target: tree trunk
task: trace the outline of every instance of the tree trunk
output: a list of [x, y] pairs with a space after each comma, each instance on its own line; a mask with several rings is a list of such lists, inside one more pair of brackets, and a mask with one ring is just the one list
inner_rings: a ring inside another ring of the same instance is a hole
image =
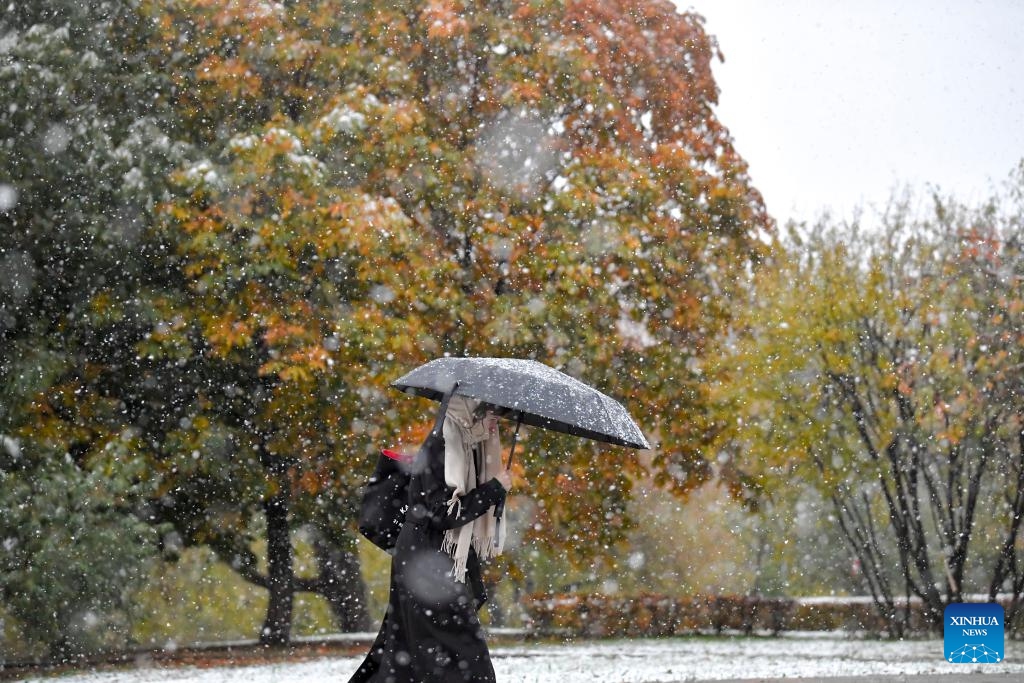
[[280, 645], [289, 643], [293, 609], [294, 584], [293, 569], [293, 555], [288, 518], [288, 505], [287, 488], [282, 486], [282, 491], [264, 503], [267, 528], [267, 553], [268, 567], [267, 586], [269, 598], [265, 621], [260, 634], [260, 642], [264, 645]]
[[358, 558], [351, 542], [347, 548], [330, 543], [322, 534], [318, 534], [314, 543], [314, 548], [319, 570], [318, 591], [329, 603], [339, 628], [343, 632], [367, 631], [371, 627], [369, 614], [367, 610], [367, 591], [360, 572]]

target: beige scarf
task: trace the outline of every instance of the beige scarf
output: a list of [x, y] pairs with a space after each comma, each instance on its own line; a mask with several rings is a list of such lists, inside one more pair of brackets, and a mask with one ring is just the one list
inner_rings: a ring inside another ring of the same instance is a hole
[[[448, 514], [458, 514], [461, 510], [461, 497], [494, 477], [502, 466], [500, 445], [495, 417], [477, 418], [473, 414], [479, 404], [477, 400], [460, 396], [451, 396], [443, 426], [445, 449], [445, 483], [455, 489], [448, 503]], [[470, 548], [475, 549], [479, 558], [485, 560], [499, 555], [503, 549], [505, 533], [504, 524], [498, 524], [492, 508], [472, 522], [445, 532], [442, 549], [454, 558], [453, 576], [457, 582], [464, 582]], [[482, 454], [482, 471], [478, 473], [475, 453]]]

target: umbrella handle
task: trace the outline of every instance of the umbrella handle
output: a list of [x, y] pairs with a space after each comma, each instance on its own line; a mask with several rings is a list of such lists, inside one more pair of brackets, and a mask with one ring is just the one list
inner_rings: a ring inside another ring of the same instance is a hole
[[[516, 428], [514, 432], [511, 444], [509, 456], [506, 466], [506, 470], [510, 469], [512, 463], [519, 432], [524, 414], [520, 411], [516, 424]], [[505, 505], [505, 501], [503, 500], [495, 506], [495, 516], [499, 525], [501, 522]], [[499, 536], [496, 533], [495, 542], [497, 544]]]
[[510, 470], [518, 438], [519, 431], [523, 418], [523, 413], [520, 411], [517, 421], [511, 444], [510, 452], [506, 466], [506, 470]]

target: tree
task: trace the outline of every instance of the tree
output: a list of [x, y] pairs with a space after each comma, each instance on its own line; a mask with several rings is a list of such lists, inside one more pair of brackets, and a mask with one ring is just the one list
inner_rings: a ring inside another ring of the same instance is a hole
[[[164, 483], [176, 482], [182, 498], [163, 510], [192, 543], [205, 537], [244, 577], [267, 588], [271, 597], [263, 638], [276, 643], [288, 637], [291, 596], [298, 589], [334, 596], [338, 616], [358, 628], [365, 617], [348, 615], [359, 592], [352, 546], [345, 541], [355, 501], [352, 493], [363, 480], [350, 466], [353, 423], [382, 402], [370, 376], [374, 362], [366, 347], [400, 360], [410, 355], [400, 310], [414, 290], [398, 290], [403, 267], [418, 268], [416, 255], [422, 249], [396, 204], [326, 183], [320, 160], [301, 152], [313, 133], [281, 123], [269, 125], [261, 135], [236, 136], [229, 145], [225, 164], [187, 169], [179, 178], [189, 192], [168, 206], [165, 229], [189, 236], [178, 249], [185, 285], [182, 291], [154, 300], [153, 333], [138, 345], [157, 373], [174, 363], [177, 390], [187, 386], [179, 411], [165, 411], [164, 428], [152, 437], [180, 459], [197, 450], [202, 456], [195, 467], [180, 466]], [[233, 510], [261, 510], [266, 521], [268, 572], [260, 575], [244, 529], [249, 515], [238, 516], [240, 526], [226, 533], [207, 506], [222, 504], [227, 497]], [[291, 527], [298, 522], [319, 531], [321, 577], [306, 581], [292, 575]], [[331, 549], [340, 546], [349, 554], [338, 568], [346, 574], [329, 574]], [[207, 477], [218, 481], [214, 498], [197, 502], [193, 496], [211, 490]], [[164, 402], [141, 391], [143, 412]]]
[[[679, 14], [669, 2], [603, 3], [322, 0], [308, 3], [142, 3], [139, 12], [157, 34], [140, 48], [148, 70], [168, 76], [162, 96], [175, 113], [175, 136], [196, 152], [182, 163], [146, 234], [162, 248], [149, 254], [162, 277], [128, 287], [93, 287], [78, 326], [86, 353], [51, 386], [39, 419], [44, 431], [98, 452], [114, 438], [128, 439], [148, 490], [145, 515], [156, 524], [170, 524], [185, 543], [209, 544], [244, 577], [267, 588], [271, 597], [262, 637], [268, 644], [288, 639], [291, 595], [298, 589], [330, 593], [351, 613], [353, 518], [355, 491], [381, 442], [415, 435], [428, 406], [387, 395], [386, 384], [411, 366], [442, 353], [525, 356], [547, 361], [627, 401], [660, 444], [651, 462], [633, 452], [607, 457], [594, 446], [535, 432], [528, 436], [526, 469], [543, 508], [546, 533], [583, 550], [579, 561], [605, 555], [624, 537], [632, 479], [652, 467], [661, 483], [682, 494], [709, 477], [707, 400], [698, 360], [729, 314], [719, 299], [762, 251], [761, 235], [773, 228], [727, 133], [710, 110], [716, 96], [709, 65], [716, 49], [696, 16]], [[314, 528], [323, 543], [320, 577], [296, 577], [289, 532], [299, 526]], [[259, 571], [252, 535], [267, 532], [268, 572]], [[609, 30], [632, 60], [627, 68], [605, 50]]]
[[88, 458], [83, 439], [52, 439], [53, 434], [35, 431], [37, 414], [49, 410], [41, 394], [68, 373], [82, 371], [80, 337], [71, 332], [100, 288], [127, 298], [141, 279], [160, 275], [153, 244], [143, 234], [166, 172], [184, 158], [184, 148], [171, 143], [164, 130], [166, 113], [152, 94], [160, 92], [163, 77], [136, 68], [136, 50], [149, 30], [129, 7], [114, 3], [57, 2], [12, 4], [0, 19], [0, 83], [5, 101], [0, 116], [0, 395], [0, 537], [4, 549], [0, 567], [0, 598], [30, 638], [48, 646], [53, 657], [60, 658], [123, 642], [127, 591], [139, 581], [145, 559], [152, 555], [151, 536], [131, 513], [131, 498], [139, 493], [133, 464], [113, 456], [123, 456], [121, 434], [112, 431], [101, 438], [107, 449]]
[[[669, 3], [605, 4], [396, 3], [377, 7], [372, 30], [353, 32], [353, 49], [376, 56], [382, 67], [355, 73], [354, 83], [339, 97], [333, 114], [344, 123], [328, 162], [372, 193], [393, 198], [420, 233], [434, 241], [441, 257], [458, 266], [451, 281], [459, 285], [418, 309], [431, 332], [416, 341], [426, 357], [441, 352], [535, 357], [584, 377], [650, 416], [647, 427], [662, 439], [655, 463], [660, 482], [683, 493], [710, 476], [701, 452], [709, 433], [702, 418], [705, 400], [697, 359], [728, 313], [718, 302], [732, 286], [733, 275], [759, 256], [758, 234], [772, 227], [725, 130], [709, 110], [716, 95], [708, 66], [715, 50], [696, 17], [679, 15]], [[587, 538], [586, 547], [607, 547], [621, 537], [632, 478], [646, 466], [634, 453], [599, 458], [588, 443], [570, 446], [535, 433], [526, 446], [540, 456], [526, 462], [535, 493], [543, 499], [550, 528], [564, 527], [565, 538]], [[596, 37], [607, 28], [627, 44], [636, 72], [619, 73]], [[669, 87], [657, 74], [674, 74]], [[655, 418], [653, 406], [668, 407]]]
[[823, 224], [796, 238], [754, 281], [749, 304], [738, 318], [737, 335], [720, 363], [727, 376], [718, 393], [731, 418], [722, 445], [756, 492], [777, 496], [795, 480], [811, 482], [832, 505], [851, 552], [860, 562], [866, 587], [896, 633], [906, 627], [896, 603], [901, 592], [922, 599], [932, 628], [941, 628], [943, 607], [972, 593], [1009, 594], [1008, 623], [1018, 614], [1022, 583], [1018, 557], [1024, 500], [1024, 406], [1021, 402], [1024, 269], [1019, 232], [1022, 206], [1007, 196], [974, 210], [935, 196], [932, 215], [914, 220], [904, 203], [892, 205], [876, 231]]

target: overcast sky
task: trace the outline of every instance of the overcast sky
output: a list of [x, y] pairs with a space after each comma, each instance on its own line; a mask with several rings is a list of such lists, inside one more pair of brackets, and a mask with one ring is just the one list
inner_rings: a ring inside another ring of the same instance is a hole
[[908, 184], [920, 190], [934, 185], [969, 202], [984, 199], [994, 183], [1001, 183], [1024, 156], [1024, 0], [675, 0], [682, 9], [692, 9], [706, 18], [706, 30], [717, 37], [725, 59], [712, 67], [720, 89], [719, 119], [732, 131], [739, 152], [749, 163], [754, 183], [763, 193], [770, 213], [779, 220], [815, 218], [824, 208], [847, 217], [855, 206], [883, 206], [895, 188]]

